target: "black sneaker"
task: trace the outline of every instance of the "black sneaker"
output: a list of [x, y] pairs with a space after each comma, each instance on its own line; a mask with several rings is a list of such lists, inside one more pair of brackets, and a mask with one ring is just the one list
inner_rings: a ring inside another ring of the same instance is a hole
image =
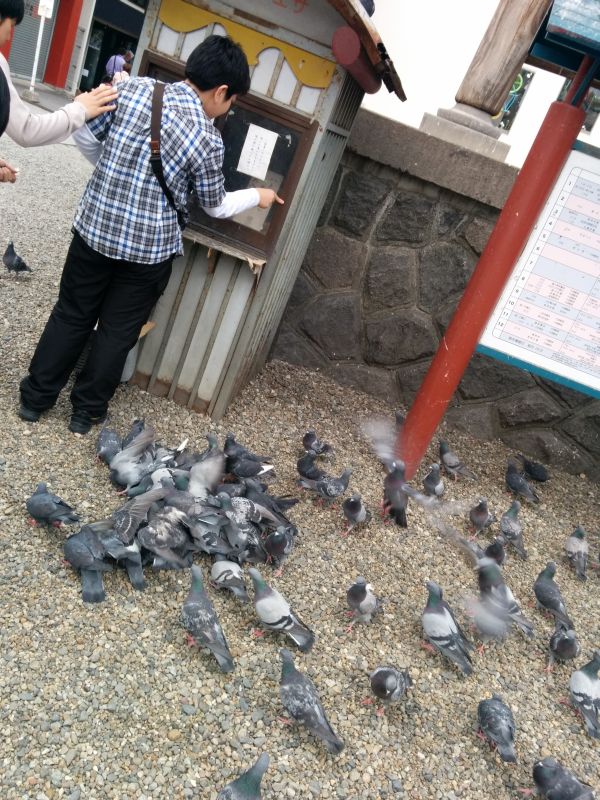
[[30, 422], [38, 422], [42, 412], [31, 409], [27, 407], [21, 402], [19, 409], [18, 414], [21, 419]]
[[92, 426], [103, 423], [106, 419], [106, 414], [94, 417], [84, 410], [75, 410], [72, 415], [68, 426], [70, 431], [74, 433], [84, 435], [88, 433]]

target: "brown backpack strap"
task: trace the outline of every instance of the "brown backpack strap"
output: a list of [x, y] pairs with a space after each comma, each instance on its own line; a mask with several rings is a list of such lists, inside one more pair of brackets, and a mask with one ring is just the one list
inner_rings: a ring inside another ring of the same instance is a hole
[[183, 229], [185, 226], [185, 220], [183, 214], [175, 203], [173, 195], [166, 182], [161, 158], [160, 137], [163, 99], [165, 84], [156, 80], [154, 86], [152, 99], [151, 120], [150, 163], [153, 171], [169, 203], [176, 213], [179, 226]]

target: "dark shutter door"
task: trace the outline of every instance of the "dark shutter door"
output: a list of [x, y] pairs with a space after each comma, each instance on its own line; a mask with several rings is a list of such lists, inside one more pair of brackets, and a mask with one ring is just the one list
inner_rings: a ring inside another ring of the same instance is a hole
[[[13, 40], [8, 60], [12, 76], [30, 79], [32, 71], [41, 18], [37, 14], [37, 0], [25, 0], [25, 14], [21, 23], [15, 27]], [[56, 16], [60, 0], [55, 0], [53, 16], [44, 20], [44, 28], [41, 47], [36, 76], [36, 82], [41, 82], [44, 74]]]

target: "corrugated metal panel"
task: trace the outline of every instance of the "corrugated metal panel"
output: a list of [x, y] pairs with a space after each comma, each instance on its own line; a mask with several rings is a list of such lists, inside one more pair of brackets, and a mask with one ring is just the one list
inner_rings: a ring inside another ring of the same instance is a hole
[[337, 127], [349, 133], [365, 93], [349, 74], [346, 73], [339, 96], [332, 111], [328, 125]]
[[[15, 29], [14, 36], [8, 60], [11, 72], [15, 76], [30, 78], [32, 73], [34, 59], [40, 24], [40, 18], [34, 11], [33, 3], [27, 3], [23, 20]], [[59, 3], [55, 3], [52, 18], [45, 19], [42, 39], [42, 43], [36, 75], [36, 82], [43, 80], [49, 50]]]

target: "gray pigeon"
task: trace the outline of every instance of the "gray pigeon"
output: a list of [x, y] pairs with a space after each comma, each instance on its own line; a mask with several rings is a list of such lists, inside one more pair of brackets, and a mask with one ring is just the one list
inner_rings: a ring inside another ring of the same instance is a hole
[[537, 482], [545, 482], [550, 478], [548, 471], [545, 466], [538, 462], [526, 458], [521, 452], [516, 455], [521, 462], [523, 471], [526, 477]]
[[507, 488], [512, 492], [530, 502], [535, 503], [539, 503], [539, 498], [528, 482], [520, 473], [514, 459], [509, 459], [508, 461], [505, 479]]
[[384, 479], [384, 509], [396, 523], [399, 527], [407, 528], [407, 518], [406, 511], [408, 503], [408, 495], [406, 491], [405, 466], [404, 462], [398, 460], [394, 460], [389, 463], [389, 470]]
[[315, 454], [320, 455], [328, 454], [333, 452], [331, 445], [318, 439], [316, 432], [313, 430], [309, 430], [304, 434], [302, 442], [305, 451], [313, 451]]
[[16, 278], [20, 273], [27, 272], [32, 272], [31, 268], [26, 263], [16, 252], [14, 246], [13, 241], [9, 241], [6, 249], [3, 255], [3, 263], [6, 267], [9, 273], [14, 272]]
[[111, 526], [111, 520], [103, 520], [86, 526], [94, 531], [102, 544], [108, 556], [125, 567], [132, 587], [139, 591], [143, 591], [146, 587], [142, 563], [140, 548], [136, 540], [129, 544], [124, 544]]
[[107, 553], [104, 546], [93, 529], [89, 526], [83, 526], [79, 532], [70, 536], [64, 541], [63, 548], [65, 558], [73, 568], [79, 571], [82, 584], [82, 598], [84, 602], [97, 603], [102, 602], [105, 598], [102, 573], [112, 570], [112, 565], [105, 560]]
[[185, 525], [187, 517], [184, 513], [173, 507], [165, 507], [151, 517], [148, 524], [138, 530], [137, 535], [138, 542], [145, 548], [171, 564], [173, 568], [187, 568], [189, 564], [182, 554], [193, 548]]
[[365, 506], [359, 493], [353, 493], [351, 497], [344, 500], [342, 504], [342, 510], [348, 524], [346, 530], [341, 534], [346, 537], [355, 527], [369, 523], [372, 517], [371, 513]]
[[534, 633], [533, 625], [523, 614], [512, 592], [503, 579], [501, 568], [492, 558], [483, 558], [477, 564], [480, 599], [485, 602], [487, 609], [497, 617], [507, 623], [516, 624], [528, 638], [533, 637]]
[[584, 529], [578, 526], [568, 538], [565, 543], [565, 550], [570, 563], [575, 570], [576, 575], [580, 580], [584, 581], [588, 578], [586, 573], [589, 548]]
[[486, 498], [480, 498], [479, 503], [469, 510], [469, 519], [474, 528], [476, 534], [480, 533], [490, 526], [496, 521], [496, 517], [493, 513], [489, 511], [487, 500]]
[[167, 492], [164, 487], [159, 486], [133, 498], [114, 511], [110, 518], [114, 531], [124, 544], [130, 544], [141, 526], [147, 521], [149, 512], [153, 504], [163, 499]]
[[533, 590], [536, 597], [538, 607], [552, 614], [556, 620], [561, 622], [569, 628], [573, 628], [574, 626], [567, 613], [565, 604], [558, 586], [554, 581], [554, 577], [556, 570], [556, 563], [552, 561], [547, 563], [545, 568], [539, 573], [533, 585]]
[[437, 462], [430, 466], [430, 470], [424, 478], [423, 481], [424, 490], [426, 495], [440, 497], [443, 495], [445, 488], [444, 482], [440, 474], [440, 466]]
[[209, 433], [207, 437], [209, 444], [207, 451], [203, 454], [202, 458], [190, 468], [190, 476], [187, 491], [195, 498], [205, 499], [208, 494], [213, 494], [216, 490], [216, 488], [223, 475], [225, 464], [225, 454], [218, 446], [216, 437]]
[[518, 516], [521, 506], [519, 500], [514, 500], [509, 508], [501, 517], [500, 523], [501, 533], [505, 541], [513, 546], [522, 559], [526, 560], [528, 556], [527, 550], [525, 548], [522, 533], [522, 526]]
[[117, 485], [129, 488], [138, 484], [142, 478], [151, 473], [160, 466], [164, 467], [165, 463], [162, 458], [155, 459], [152, 449], [154, 445], [156, 433], [152, 426], [146, 426], [138, 433], [132, 441], [112, 458], [109, 464], [111, 480]]
[[465, 466], [454, 452], [450, 450], [448, 443], [440, 439], [439, 446], [440, 461], [445, 471], [455, 480], [461, 477], [472, 480], [476, 480], [475, 474]]
[[101, 428], [98, 435], [96, 445], [96, 454], [98, 459], [108, 465], [114, 457], [122, 448], [122, 440], [118, 433], [113, 429], [107, 427], [108, 417]]
[[314, 492], [321, 500], [330, 504], [345, 492], [348, 486], [350, 476], [352, 473], [352, 469], [345, 469], [339, 478], [328, 476], [326, 475], [322, 478], [314, 481], [306, 478], [300, 478], [297, 482], [299, 486]]
[[[397, 703], [406, 693], [413, 684], [412, 680], [407, 670], [399, 670], [390, 666], [379, 666], [370, 675], [371, 688], [374, 695], [384, 702], [384, 706]], [[382, 711], [377, 714], [382, 716]]]
[[595, 796], [594, 792], [590, 786], [579, 781], [571, 771], [565, 768], [555, 759], [551, 757], [547, 757], [533, 765], [533, 778], [539, 795], [545, 800], [594, 800]]
[[315, 462], [317, 455], [314, 451], [308, 450], [304, 455], [299, 458], [297, 462], [297, 471], [300, 477], [316, 481], [325, 477], [326, 473], [315, 464]]
[[313, 647], [315, 640], [315, 635], [294, 613], [286, 600], [281, 594], [266, 583], [257, 569], [252, 567], [249, 571], [254, 587], [254, 604], [256, 612], [263, 626], [269, 630], [276, 632], [284, 633], [291, 638], [302, 652], [309, 652]]
[[40, 482], [37, 486], [36, 490], [26, 502], [26, 507], [32, 519], [36, 523], [50, 525], [54, 527], [59, 527], [63, 524], [73, 524], [79, 521], [79, 516], [74, 512], [73, 508], [66, 503], [58, 496], [48, 492], [46, 483]]
[[274, 574], [279, 577], [282, 573], [284, 563], [293, 549], [294, 543], [294, 529], [289, 526], [278, 526], [275, 530], [266, 535], [262, 541], [262, 545], [269, 561], [276, 565], [277, 569]]
[[282, 669], [280, 683], [280, 695], [283, 706], [296, 721], [303, 725], [312, 733], [324, 742], [327, 748], [331, 753], [338, 754], [344, 750], [344, 742], [336, 736], [326, 716], [313, 683], [307, 676], [301, 673], [295, 668], [293, 655], [285, 648], [280, 650], [280, 657], [282, 661]]
[[505, 704], [500, 696], [494, 694], [492, 698], [483, 700], [478, 704], [478, 719], [479, 727], [482, 733], [492, 746], [496, 746], [499, 754], [503, 761], [517, 763], [514, 746], [515, 724], [511, 709]]
[[374, 592], [371, 584], [367, 583], [363, 577], [359, 575], [347, 591], [347, 601], [353, 617], [350, 627], [359, 622], [367, 624], [371, 622], [374, 614], [378, 611], [379, 605], [378, 599]]
[[211, 584], [218, 589], [224, 589], [228, 590], [232, 593], [243, 603], [248, 603], [249, 599], [243, 574], [241, 567], [238, 563], [228, 560], [226, 556], [219, 554], [215, 555], [213, 564], [211, 570]]
[[451, 661], [466, 675], [470, 675], [473, 671], [471, 658], [468, 652], [474, 649], [472, 644], [465, 635], [448, 605], [443, 599], [443, 593], [441, 587], [433, 581], [427, 581], [426, 586], [428, 590], [428, 600], [422, 616], [422, 623], [425, 639], [439, 652]]
[[595, 650], [591, 660], [581, 668], [572, 673], [569, 684], [570, 696], [574, 706], [582, 715], [588, 734], [593, 738], [600, 739], [600, 680], [598, 673], [600, 666], [600, 650]]
[[192, 578], [191, 588], [182, 608], [182, 621], [184, 628], [188, 631], [191, 641], [199, 646], [208, 648], [216, 659], [222, 672], [231, 672], [234, 668], [234, 662], [222, 629], [213, 606], [204, 589], [202, 569], [194, 564], [191, 568]]
[[222, 789], [217, 796], [217, 800], [258, 800], [262, 797], [261, 792], [261, 784], [262, 778], [269, 766], [269, 754], [263, 753], [252, 767]]
[[466, 607], [467, 614], [471, 617], [477, 631], [482, 641], [482, 645], [478, 649], [480, 653], [483, 651], [483, 646], [491, 641], [504, 641], [507, 637], [509, 628], [508, 621], [504, 613], [499, 613], [497, 609], [487, 596], [483, 595], [478, 599], [474, 597], [467, 598]]
[[579, 654], [581, 649], [574, 630], [568, 628], [561, 622], [557, 620], [555, 624], [555, 630], [551, 636], [549, 642], [549, 659], [548, 670], [551, 670], [555, 661], [564, 662], [576, 658]]

